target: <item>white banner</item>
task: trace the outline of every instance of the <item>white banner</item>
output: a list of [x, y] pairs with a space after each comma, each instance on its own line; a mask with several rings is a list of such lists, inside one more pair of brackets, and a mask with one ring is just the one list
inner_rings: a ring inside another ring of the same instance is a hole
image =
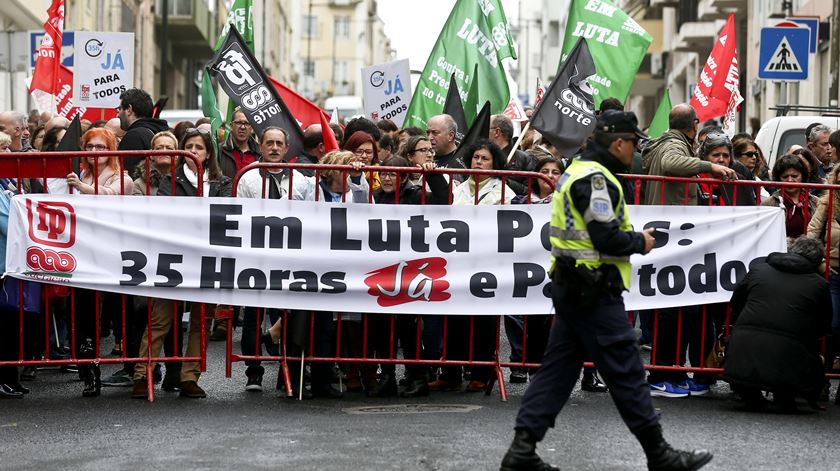
[[117, 107], [120, 103], [119, 97], [121, 93], [133, 87], [134, 51], [134, 33], [76, 31], [74, 42], [74, 57], [73, 100], [80, 106], [106, 108]]
[[[17, 195], [12, 200], [7, 248], [7, 273], [15, 277], [124, 293], [219, 304], [336, 311], [436, 314], [544, 314], [551, 311], [547, 270], [551, 259], [547, 240], [551, 205], [473, 206], [401, 206], [223, 198], [189, 198], [41, 195]], [[646, 256], [633, 256], [633, 289], [624, 297], [630, 310], [728, 301], [735, 285], [752, 261], [785, 248], [783, 212], [779, 208], [642, 206], [630, 208], [636, 227], [657, 227], [658, 248]]]
[[404, 59], [386, 63], [362, 68], [363, 98], [365, 111], [365, 115], [373, 121], [388, 119], [394, 122], [398, 127], [402, 127], [412, 95], [411, 86], [409, 60]]

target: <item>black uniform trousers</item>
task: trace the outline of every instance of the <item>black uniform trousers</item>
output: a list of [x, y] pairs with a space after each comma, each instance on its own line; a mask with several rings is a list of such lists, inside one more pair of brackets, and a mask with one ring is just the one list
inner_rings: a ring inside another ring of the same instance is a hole
[[553, 427], [557, 416], [567, 401], [578, 379], [584, 359], [589, 354], [606, 384], [620, 414], [630, 430], [635, 433], [657, 424], [659, 419], [654, 410], [635, 335], [628, 320], [622, 297], [605, 294], [590, 311], [577, 306], [577, 296], [570, 296], [567, 285], [554, 284], [552, 288], [556, 317], [542, 363], [525, 394], [516, 421], [515, 428], [527, 430], [539, 440], [543, 439], [549, 427]]

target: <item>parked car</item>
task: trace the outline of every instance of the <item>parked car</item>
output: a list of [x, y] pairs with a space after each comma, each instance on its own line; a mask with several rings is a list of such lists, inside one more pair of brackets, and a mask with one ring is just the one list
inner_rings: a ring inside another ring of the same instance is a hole
[[170, 128], [173, 128], [178, 122], [187, 120], [188, 121], [194, 122], [204, 116], [201, 110], [177, 109], [165, 109], [161, 111], [159, 118], [167, 121]]

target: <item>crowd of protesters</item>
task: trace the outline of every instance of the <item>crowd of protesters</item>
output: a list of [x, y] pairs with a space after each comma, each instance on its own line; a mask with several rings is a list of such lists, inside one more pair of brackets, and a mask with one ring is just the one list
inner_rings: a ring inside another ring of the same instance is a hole
[[[122, 95], [117, 119], [82, 123], [81, 150], [105, 153], [103, 157], [83, 159], [79, 169], [62, 178], [26, 179], [1, 178], [8, 214], [8, 194], [15, 192], [114, 195], [231, 197], [232, 179], [250, 164], [288, 162], [349, 166], [347, 171], [314, 170], [259, 167], [243, 173], [235, 190], [238, 197], [374, 204], [551, 204], [555, 186], [574, 155], [563, 155], [533, 128], [517, 142], [514, 124], [506, 115], [493, 115], [487, 137], [461, 146], [456, 123], [448, 114], [431, 117], [425, 131], [414, 127], [400, 129], [392, 122], [353, 118], [344, 127], [312, 125], [303, 130], [303, 154], [288, 157], [289, 131], [271, 126], [257, 136], [243, 112], [233, 112], [228, 135], [219, 132], [218, 156], [208, 118], [169, 125], [154, 117], [151, 96], [133, 88]], [[262, 391], [265, 368], [256, 356], [300, 356], [312, 342], [315, 357], [380, 358], [383, 363], [288, 363], [293, 397], [339, 397], [348, 392], [363, 392], [369, 396], [423, 396], [435, 391], [487, 391], [497, 379], [492, 367], [445, 365], [441, 368], [409, 364], [400, 379], [393, 358], [487, 362], [497, 361], [496, 316], [420, 316], [349, 312], [321, 312], [204, 305], [202, 309], [179, 301], [100, 293], [24, 283], [6, 277], [0, 307], [0, 360], [90, 360], [101, 356], [99, 342], [113, 336], [112, 356], [127, 358], [153, 356], [186, 357], [184, 363], [171, 361], [147, 369], [147, 362], [125, 363], [103, 377], [98, 362], [68, 362], [61, 369], [79, 374], [83, 396], [99, 396], [102, 386], [131, 388], [132, 398], [148, 397], [148, 375], [165, 390], [191, 398], [207, 397], [199, 383], [200, 317], [204, 313], [210, 340], [226, 340], [229, 326], [241, 327], [241, 354], [246, 357], [245, 390]], [[628, 186], [624, 195], [638, 195], [637, 204], [763, 205], [783, 208], [789, 245], [804, 235], [830, 244], [828, 292], [834, 309], [817, 302], [815, 327], [801, 341], [811, 366], [820, 353], [820, 372], [833, 369], [840, 321], [840, 216], [840, 195], [795, 187], [773, 187], [773, 182], [838, 183], [840, 134], [818, 123], [808, 128], [805, 148], [791, 148], [771, 166], [750, 134], [727, 135], [713, 124], [700, 128], [693, 109], [684, 103], [671, 110], [668, 132], [649, 142], [639, 142], [630, 173], [712, 179], [716, 182], [695, 184], [648, 182], [638, 192]], [[740, 286], [734, 303], [638, 312], [642, 350], [658, 345], [652, 364], [701, 367], [717, 338], [733, 333], [733, 356], [748, 350], [748, 329], [770, 329], [750, 310], [750, 289]], [[0, 112], [0, 152], [57, 151], [71, 124], [66, 118]], [[552, 316], [513, 316], [501, 314], [511, 356], [510, 383], [524, 383], [540, 370], [528, 367], [541, 362]], [[788, 409], [797, 393], [814, 402], [828, 394], [828, 382], [776, 389], [764, 386], [775, 382], [740, 377], [728, 371], [726, 377], [751, 405], [761, 404], [761, 391], [772, 391]], [[676, 398], [708, 394], [717, 376], [653, 370], [648, 379], [653, 396]], [[19, 398], [29, 391], [21, 382], [36, 380], [37, 367], [0, 366], [0, 398]], [[813, 251], [768, 259], [777, 271], [817, 275]], [[550, 179], [502, 178], [479, 175], [426, 173], [434, 168], [533, 171]], [[187, 151], [193, 158], [161, 156], [119, 159], [107, 153], [117, 150], [177, 150]], [[580, 384], [585, 391], [607, 392], [595, 368], [587, 368]], [[333, 133], [340, 149], [327, 151], [323, 132]], [[414, 168], [415, 172], [377, 172], [376, 166]], [[624, 109], [616, 99], [606, 99], [599, 110]], [[768, 184], [750, 187], [732, 185], [734, 180], [756, 180]], [[817, 338], [827, 335], [827, 351], [817, 353]], [[26, 313], [21, 340], [18, 311], [23, 302]], [[189, 329], [182, 335], [182, 316], [189, 311]], [[235, 312], [231, 323], [219, 313], [229, 308]], [[285, 387], [282, 374], [278, 374], [277, 390]], [[749, 360], [743, 356], [735, 361], [742, 368]]]

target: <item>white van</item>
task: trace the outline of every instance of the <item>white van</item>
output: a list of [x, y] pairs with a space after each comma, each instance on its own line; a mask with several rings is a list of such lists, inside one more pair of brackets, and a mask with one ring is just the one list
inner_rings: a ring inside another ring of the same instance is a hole
[[364, 116], [364, 111], [362, 98], [357, 96], [333, 96], [325, 99], [324, 109], [328, 114], [332, 114], [334, 110], [337, 110], [339, 118], [346, 122], [353, 118], [360, 116]]
[[757, 134], [755, 141], [763, 152], [771, 170], [776, 159], [783, 154], [792, 145], [797, 144], [805, 147], [805, 130], [811, 124], [816, 122], [827, 125], [833, 130], [840, 129], [840, 117], [820, 116], [783, 116], [771, 118], [763, 124]]
[[202, 110], [176, 109], [165, 109], [161, 111], [159, 118], [166, 121], [171, 129], [178, 123], [182, 121], [189, 121], [193, 123], [204, 116]]

